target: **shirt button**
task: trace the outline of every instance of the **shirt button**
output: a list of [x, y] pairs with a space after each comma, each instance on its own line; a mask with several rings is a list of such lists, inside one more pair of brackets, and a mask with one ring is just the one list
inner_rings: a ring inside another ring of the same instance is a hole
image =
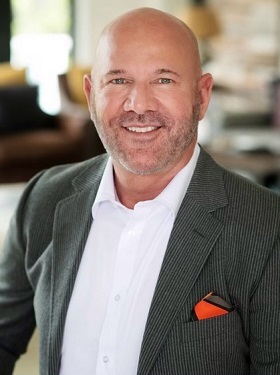
[[114, 299], [117, 303], [121, 298], [119, 294], [117, 294], [114, 298]]
[[104, 363], [108, 363], [109, 362], [109, 358], [107, 356], [103, 356], [103, 361]]
[[129, 230], [128, 233], [129, 237], [131, 237], [131, 238], [135, 236], [135, 231], [133, 230]]

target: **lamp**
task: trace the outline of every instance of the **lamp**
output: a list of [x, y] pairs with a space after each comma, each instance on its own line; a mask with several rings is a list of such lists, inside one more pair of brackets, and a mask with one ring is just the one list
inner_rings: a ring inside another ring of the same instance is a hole
[[221, 30], [220, 23], [213, 9], [207, 5], [205, 0], [192, 0], [190, 4], [186, 7], [183, 10], [179, 16], [179, 18], [189, 26], [196, 36], [198, 40], [199, 44], [202, 62], [208, 61], [209, 55], [207, 45], [207, 40], [210, 38], [219, 34]]

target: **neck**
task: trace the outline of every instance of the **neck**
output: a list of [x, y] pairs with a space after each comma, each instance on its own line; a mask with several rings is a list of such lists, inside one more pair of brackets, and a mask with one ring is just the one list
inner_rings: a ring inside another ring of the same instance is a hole
[[116, 192], [121, 203], [128, 208], [133, 209], [136, 204], [141, 201], [153, 200], [155, 198], [161, 193], [179, 171], [189, 162], [191, 155], [185, 160], [182, 160], [167, 171], [162, 171], [154, 174], [142, 175], [132, 173], [113, 160], [114, 172], [114, 179]]
[[161, 193], [171, 180], [173, 178], [167, 178], [163, 180], [156, 179], [152, 176], [134, 175], [128, 176], [125, 178], [120, 178], [119, 172], [115, 170], [115, 186], [120, 202], [125, 206], [132, 209], [138, 202], [143, 201], [151, 200], [157, 197]]

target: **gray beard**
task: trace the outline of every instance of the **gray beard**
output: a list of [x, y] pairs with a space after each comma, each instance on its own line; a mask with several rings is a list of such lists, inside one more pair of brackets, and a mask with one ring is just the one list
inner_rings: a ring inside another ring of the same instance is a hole
[[[197, 136], [200, 111], [200, 104], [199, 100], [196, 100], [190, 117], [181, 121], [186, 125], [182, 128], [186, 130], [181, 134], [176, 133], [173, 137], [169, 139], [170, 143], [166, 145], [162, 145], [161, 149], [155, 149], [155, 160], [158, 159], [154, 168], [146, 170], [132, 168], [131, 166], [129, 154], [125, 150], [121, 150], [117, 139], [110, 135], [109, 137], [105, 130], [107, 126], [114, 127], [128, 124], [133, 121], [149, 125], [149, 123], [156, 123], [171, 128], [173, 124], [172, 119], [166, 117], [156, 112], [148, 111], [142, 115], [138, 115], [133, 112], [125, 112], [119, 116], [110, 120], [109, 124], [105, 124], [101, 119], [98, 119], [94, 105], [92, 105], [92, 119], [95, 124], [98, 133], [107, 152], [117, 163], [121, 165], [127, 170], [135, 174], [144, 175], [155, 173], [165, 167], [174, 160], [179, 159]], [[163, 152], [164, 147], [166, 147], [166, 153]]]

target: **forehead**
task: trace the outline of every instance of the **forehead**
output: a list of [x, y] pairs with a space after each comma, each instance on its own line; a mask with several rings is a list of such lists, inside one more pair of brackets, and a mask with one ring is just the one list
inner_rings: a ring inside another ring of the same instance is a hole
[[178, 35], [174, 35], [174, 33], [151, 33], [123, 30], [123, 33], [104, 35], [100, 41], [96, 56], [96, 66], [97, 72], [102, 73], [112, 69], [123, 69], [127, 70], [134, 69], [150, 70], [154, 71], [161, 68], [168, 68], [173, 70], [192, 69], [195, 62], [193, 51], [187, 40], [178, 39]]

